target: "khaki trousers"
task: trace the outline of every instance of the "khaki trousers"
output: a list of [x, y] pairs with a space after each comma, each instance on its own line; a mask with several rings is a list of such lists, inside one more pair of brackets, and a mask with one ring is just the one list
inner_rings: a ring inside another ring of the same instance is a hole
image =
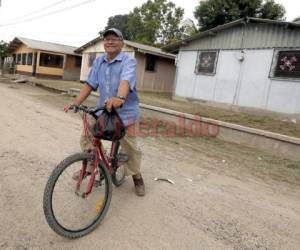
[[[133, 175], [140, 174], [140, 169], [142, 153], [137, 144], [137, 140], [135, 135], [134, 134], [129, 132], [133, 130], [137, 124], [132, 124], [126, 128], [126, 134], [120, 141], [121, 147], [121, 151], [122, 153], [126, 153], [129, 157], [129, 161], [125, 163], [124, 162], [125, 168], [125, 175], [128, 176]], [[93, 137], [89, 129], [86, 130], [86, 131], [82, 133], [80, 140], [80, 144], [82, 151], [86, 151], [94, 149], [94, 144], [93, 146], [92, 141]], [[94, 126], [96, 121], [93, 117], [88, 115], [87, 118], [87, 126], [90, 128]]]

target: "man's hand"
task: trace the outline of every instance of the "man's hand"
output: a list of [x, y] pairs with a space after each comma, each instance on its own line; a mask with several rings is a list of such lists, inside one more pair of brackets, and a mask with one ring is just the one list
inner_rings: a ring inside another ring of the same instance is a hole
[[109, 98], [106, 102], [106, 108], [110, 113], [112, 109], [112, 107], [117, 108], [121, 107], [125, 102], [125, 101], [119, 98], [115, 97], [113, 97]]
[[79, 106], [89, 95], [91, 93], [92, 89], [88, 84], [85, 84], [81, 89], [78, 97], [70, 104], [65, 105], [64, 107], [64, 111], [67, 112], [73, 107], [75, 106]]
[[75, 104], [73, 103], [69, 104], [68, 104], [64, 106], [64, 111], [67, 112], [75, 106]]

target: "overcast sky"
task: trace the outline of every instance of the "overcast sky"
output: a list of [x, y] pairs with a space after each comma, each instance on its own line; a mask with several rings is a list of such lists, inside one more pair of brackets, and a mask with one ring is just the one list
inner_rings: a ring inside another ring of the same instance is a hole
[[[134, 7], [142, 5], [147, 0], [111, 0], [107, 1], [95, 0], [25, 0], [0, 0], [2, 4], [0, 8], [0, 39], [8, 42], [17, 36], [46, 41], [59, 43], [76, 46], [80, 46], [93, 39], [98, 36], [98, 32], [105, 27], [109, 17], [118, 14], [128, 14]], [[274, 0], [278, 3], [283, 4], [286, 9], [286, 16], [288, 22], [300, 15], [300, 0]], [[171, 0], [177, 5], [185, 9], [185, 18], [190, 18], [194, 19], [193, 12], [199, 0]], [[52, 14], [54, 12], [58, 13]]]

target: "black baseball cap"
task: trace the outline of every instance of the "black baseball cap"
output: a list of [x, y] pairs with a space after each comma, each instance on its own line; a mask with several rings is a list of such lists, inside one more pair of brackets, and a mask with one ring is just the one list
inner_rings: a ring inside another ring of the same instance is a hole
[[111, 29], [107, 29], [103, 34], [103, 37], [105, 37], [109, 34], [113, 34], [120, 38], [122, 40], [123, 40], [123, 36], [121, 31], [115, 28], [109, 28]]

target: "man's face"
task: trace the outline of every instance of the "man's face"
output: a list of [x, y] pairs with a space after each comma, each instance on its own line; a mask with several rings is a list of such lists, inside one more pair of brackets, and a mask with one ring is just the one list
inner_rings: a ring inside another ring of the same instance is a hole
[[123, 45], [123, 41], [117, 36], [113, 34], [108, 34], [104, 39], [104, 48], [107, 53], [115, 54], [120, 52], [122, 49]]

